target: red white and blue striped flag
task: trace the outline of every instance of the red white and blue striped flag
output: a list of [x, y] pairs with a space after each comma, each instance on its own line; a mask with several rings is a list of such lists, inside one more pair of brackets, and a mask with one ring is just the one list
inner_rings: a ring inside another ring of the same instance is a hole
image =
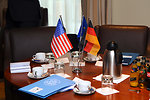
[[51, 44], [51, 49], [54, 54], [55, 58], [57, 58], [63, 55], [72, 49], [73, 47], [68, 37], [67, 36], [61, 21], [59, 18], [57, 25], [53, 38]]

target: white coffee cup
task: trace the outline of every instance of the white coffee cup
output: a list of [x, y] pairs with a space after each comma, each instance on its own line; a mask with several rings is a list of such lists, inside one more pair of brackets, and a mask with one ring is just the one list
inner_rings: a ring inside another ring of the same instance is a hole
[[37, 55], [33, 55], [33, 58], [39, 60], [43, 60], [44, 62], [45, 58], [45, 53], [41, 52], [37, 53], [35, 54]]
[[79, 91], [85, 93], [86, 91], [86, 93], [90, 91], [91, 87], [91, 82], [89, 81], [82, 81], [78, 83], [78, 87]]
[[35, 77], [41, 77], [43, 75], [44, 71], [44, 69], [43, 68], [39, 66], [40, 67], [33, 67], [32, 69], [32, 73], [34, 76]]

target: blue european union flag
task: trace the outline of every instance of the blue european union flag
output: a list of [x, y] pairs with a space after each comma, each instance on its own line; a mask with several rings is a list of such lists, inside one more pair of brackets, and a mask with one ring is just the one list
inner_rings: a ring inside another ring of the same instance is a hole
[[86, 35], [87, 27], [87, 23], [85, 17], [83, 15], [83, 18], [81, 26], [79, 32], [77, 36], [78, 40], [80, 40], [80, 36], [82, 38], [85, 33]]
[[87, 28], [87, 23], [85, 17], [83, 15], [83, 18], [81, 26], [78, 34], [77, 37], [79, 41], [78, 47], [80, 51], [81, 50], [82, 50], [84, 45], [85, 39]]

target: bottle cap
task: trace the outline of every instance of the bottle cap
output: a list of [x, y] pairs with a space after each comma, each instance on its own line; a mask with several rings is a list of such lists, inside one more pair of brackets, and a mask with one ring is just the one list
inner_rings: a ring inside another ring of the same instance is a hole
[[107, 49], [110, 50], [117, 50], [118, 49], [118, 45], [114, 42], [116, 41], [112, 41], [107, 44]]

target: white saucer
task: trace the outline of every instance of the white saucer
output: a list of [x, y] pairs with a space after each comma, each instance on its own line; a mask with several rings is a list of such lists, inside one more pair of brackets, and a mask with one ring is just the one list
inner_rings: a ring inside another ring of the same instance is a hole
[[79, 89], [75, 87], [73, 90], [73, 91], [75, 94], [84, 95], [90, 95], [94, 93], [95, 93], [96, 89], [93, 87], [90, 88], [92, 89], [88, 92], [80, 92], [80, 90]]
[[27, 75], [29, 78], [34, 79], [41, 79], [49, 76], [49, 73], [45, 73], [40, 77], [35, 77], [30, 71]]
[[32, 59], [33, 62], [40, 63], [47, 63], [49, 59], [41, 60], [36, 59]]
[[94, 59], [90, 59], [87, 57], [83, 58], [85, 61], [90, 62], [95, 62], [100, 60], [101, 58], [101, 56], [98, 56]]

